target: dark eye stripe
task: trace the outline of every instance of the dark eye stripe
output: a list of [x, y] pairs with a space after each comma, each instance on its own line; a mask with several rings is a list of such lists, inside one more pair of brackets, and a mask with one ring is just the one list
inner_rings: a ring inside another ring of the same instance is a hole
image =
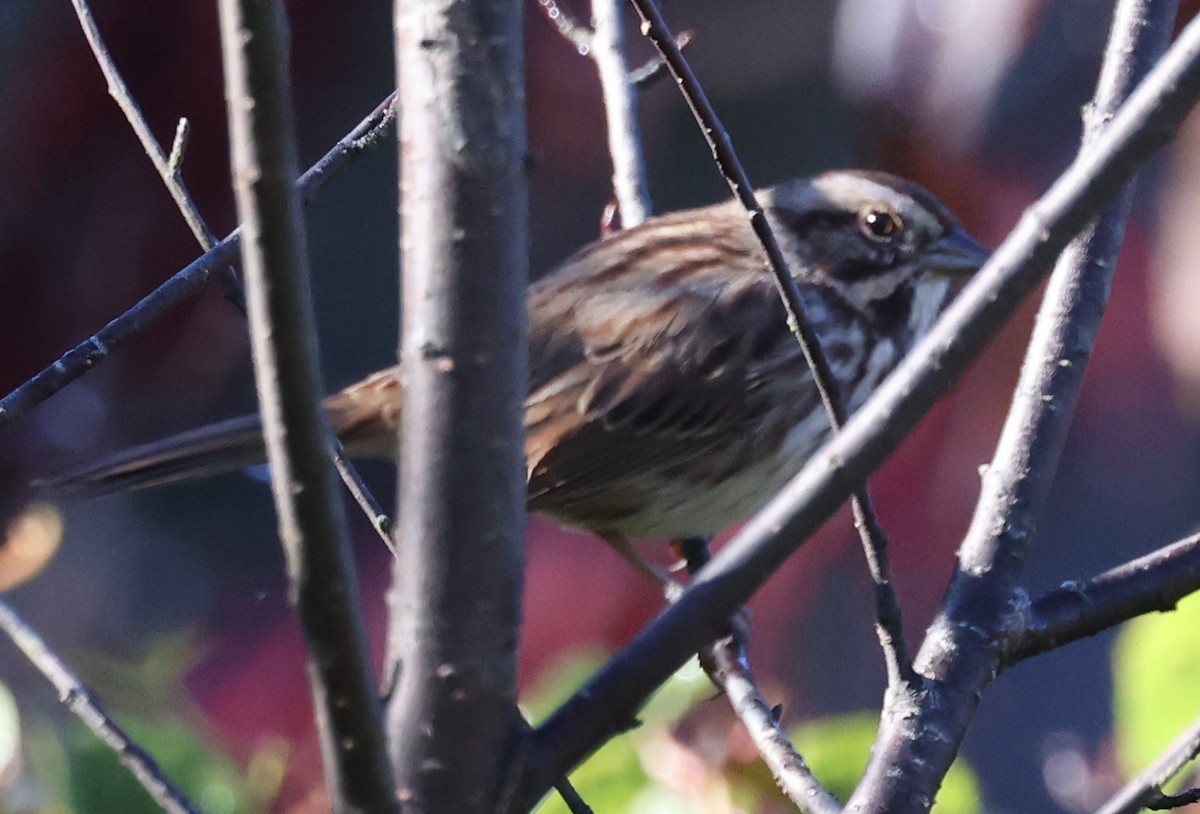
[[863, 234], [858, 211], [818, 210], [803, 212], [782, 208], [773, 208], [772, 212], [810, 253], [809, 259], [832, 277], [849, 282], [861, 281], [893, 271], [900, 258], [899, 241], [874, 239]]

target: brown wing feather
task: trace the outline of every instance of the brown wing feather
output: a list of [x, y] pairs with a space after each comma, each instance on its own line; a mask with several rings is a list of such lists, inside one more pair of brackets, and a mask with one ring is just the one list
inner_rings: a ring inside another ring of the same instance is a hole
[[[781, 306], [766, 271], [749, 272], [731, 283], [722, 264], [729, 260], [726, 231], [672, 247], [681, 260], [665, 273], [648, 251], [606, 243], [604, 249], [628, 261], [606, 269], [603, 257], [583, 252], [587, 274], [568, 267], [531, 293], [531, 391], [526, 408], [530, 509], [561, 515], [580, 503], [620, 514], [624, 507], [604, 503], [617, 495], [636, 498], [628, 483], [681, 466], [732, 440], [744, 446], [745, 432], [762, 424], [775, 399], [767, 392], [781, 363], [793, 368], [789, 388], [805, 393], [803, 364], [787, 331]], [[625, 239], [653, 247], [658, 240], [679, 240], [678, 224], [656, 222], [654, 229], [631, 230]], [[744, 216], [732, 211], [726, 229], [746, 228]]]

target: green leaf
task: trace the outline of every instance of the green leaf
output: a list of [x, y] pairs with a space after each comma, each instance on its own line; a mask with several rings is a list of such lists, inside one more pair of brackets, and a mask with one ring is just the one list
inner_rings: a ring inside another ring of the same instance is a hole
[[1119, 634], [1112, 653], [1114, 734], [1118, 759], [1127, 776], [1132, 776], [1144, 768], [1181, 733], [1188, 722], [1200, 715], [1200, 651], [1195, 633], [1200, 627], [1200, 597], [1193, 595], [1181, 601], [1175, 611], [1141, 616], [1126, 624]]
[[[699, 699], [711, 695], [714, 691], [707, 678], [697, 665], [693, 663], [682, 668], [660, 688], [639, 715], [640, 726], [612, 739], [572, 773], [570, 781], [583, 799], [597, 812], [685, 814], [695, 809], [692, 801], [649, 776], [643, 765], [652, 760], [667, 731], [692, 708]], [[521, 704], [532, 721], [542, 719], [586, 681], [603, 662], [604, 657], [594, 652], [569, 654], [547, 670]], [[567, 814], [568, 810], [560, 795], [553, 791], [538, 809], [539, 814]]]

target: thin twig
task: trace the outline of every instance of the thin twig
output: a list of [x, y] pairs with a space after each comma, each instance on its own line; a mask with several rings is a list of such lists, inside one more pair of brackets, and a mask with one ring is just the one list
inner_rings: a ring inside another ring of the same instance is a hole
[[[841, 805], [812, 772], [783, 730], [779, 713], [762, 696], [750, 667], [746, 644], [746, 628], [738, 621], [733, 622], [734, 632], [704, 647], [699, 652], [699, 663], [715, 686], [726, 696], [780, 789], [803, 814], [839, 814], [842, 810]], [[689, 573], [693, 575], [710, 559], [709, 540], [699, 537], [681, 541]]]
[[[638, 68], [631, 70], [629, 74], [629, 81], [639, 89], [643, 91], [653, 85], [662, 78], [669, 75], [666, 63], [660, 56], [655, 56]], [[675, 41], [682, 52], [693, 40], [695, 35], [694, 31], [687, 29], [676, 34]]]
[[308, 649], [308, 670], [332, 811], [399, 811], [359, 603], [358, 587], [340, 503], [336, 498], [328, 458], [330, 431], [319, 405], [320, 386], [303, 217], [294, 183], [297, 162], [291, 89], [287, 67], [287, 25], [280, 0], [221, 0], [219, 5], [234, 188], [245, 237], [241, 249], [248, 286], [251, 346], [281, 539], [287, 559], [291, 601], [296, 608]]
[[1183, 767], [1200, 753], [1200, 719], [1197, 719], [1146, 769], [1123, 787], [1098, 810], [1095, 814], [1134, 814], [1165, 796], [1161, 787], [1177, 774]]
[[642, 222], [652, 210], [646, 181], [644, 161], [637, 117], [637, 89], [631, 82], [625, 59], [621, 13], [624, 6], [623, 0], [591, 0], [593, 30], [590, 55], [597, 68], [603, 95], [609, 146], [613, 169], [613, 189], [619, 208], [622, 228], [629, 228]]
[[560, 777], [554, 784], [555, 789], [557, 790], [571, 814], [593, 814], [593, 810], [583, 799], [578, 792], [566, 777]]
[[726, 696], [734, 712], [744, 725], [763, 761], [770, 770], [779, 788], [798, 810], [807, 814], [840, 814], [843, 809], [838, 800], [820, 783], [784, 732], [776, 712], [761, 695], [747, 660], [745, 650], [736, 640], [736, 636], [728, 636], [700, 650], [700, 664]]
[[[149, 127], [137, 103], [125, 84], [101, 36], [86, 0], [71, 0], [86, 38], [107, 83], [109, 93], [120, 108], [198, 242], [207, 251], [217, 243], [216, 238], [208, 228], [186, 189], [176, 168], [178, 163], [168, 159]], [[244, 315], [246, 311], [244, 291], [234, 266], [225, 266], [223, 270], [227, 297]]]
[[[180, 173], [183, 155], [191, 131], [187, 118], [180, 118], [169, 157], [164, 158], [159, 145], [151, 133], [134, 98], [125, 85], [95, 24], [85, 0], [72, 0], [89, 43], [104, 74], [108, 80], [110, 93], [124, 112], [129, 122], [202, 249], [208, 251], [214, 248], [216, 240], [182, 182]], [[349, 492], [389, 550], [395, 550], [389, 532], [391, 523], [353, 465], [345, 456], [340, 444], [335, 442], [328, 453]], [[226, 267], [227, 279], [227, 298], [246, 316], [244, 292], [234, 264]], [[369, 133], [361, 138], [370, 138]]]
[[1030, 657], [1096, 634], [1148, 612], [1172, 610], [1180, 599], [1200, 589], [1200, 534], [1196, 534], [1114, 568], [1086, 581], [1069, 582], [1033, 601], [1022, 633], [1011, 640], [1003, 663], [1011, 665]]
[[[179, 271], [132, 307], [0, 400], [0, 429], [19, 418], [106, 359], [119, 346], [152, 325], [178, 305], [203, 290], [213, 270], [230, 263], [239, 264], [240, 228], [235, 230], [201, 256]], [[350, 132], [337, 143], [295, 183], [302, 201], [308, 202], [352, 161], [378, 143], [379, 135], [390, 130], [395, 121], [393, 92]]]
[[[178, 177], [182, 171], [182, 165], [187, 145], [190, 138], [191, 128], [189, 120], [185, 117], [181, 117], [178, 122], [170, 153], [167, 159], [167, 165], [173, 177]], [[205, 250], [212, 246], [204, 246]]]
[[1154, 789], [1152, 794], [1142, 803], [1146, 809], [1155, 811], [1170, 810], [1190, 805], [1200, 801], [1200, 788], [1192, 788], [1176, 794], [1166, 794], [1160, 789]]
[[[642, 32], [653, 42], [675, 79], [712, 152], [716, 164], [734, 195], [749, 212], [751, 224], [768, 258], [787, 316], [788, 325], [800, 346], [835, 434], [845, 425], [847, 416], [839, 385], [821, 345], [820, 339], [807, 316], [802, 296], [764, 211], [756, 198], [751, 182], [733, 147], [731, 139], [661, 15], [655, 0], [631, 0], [643, 21]], [[889, 688], [899, 692], [914, 685], [915, 679], [904, 635], [899, 603], [891, 582], [886, 536], [878, 519], [868, 487], [864, 483], [853, 495], [852, 504], [855, 526], [859, 532], [873, 584], [876, 607], [876, 631], [885, 657]]]
[[[159, 174], [196, 239], [205, 251], [212, 249], [216, 241], [182, 181], [180, 173], [183, 155], [190, 132], [188, 120], [182, 117], [178, 124], [170, 155], [164, 159], [160, 146], [152, 134], [135, 100], [122, 79], [96, 25], [85, 0], [72, 0], [90, 46], [108, 82], [109, 92], [117, 102]], [[390, 522], [366, 487], [360, 476], [341, 451], [339, 445], [330, 452], [338, 471], [352, 495], [388, 547], [392, 549], [392, 540], [387, 532]], [[227, 296], [245, 316], [244, 292], [233, 265], [227, 267]]]
[[146, 752], [108, 715], [92, 692], [49, 647], [43, 639], [20, 616], [4, 597], [0, 596], [0, 627], [29, 660], [54, 686], [63, 704], [75, 715], [107, 746], [115, 752], [121, 762], [156, 803], [169, 814], [195, 814], [199, 810], [166, 775], [154, 759]]
[[[958, 553], [958, 566], [941, 609], [917, 657], [917, 670], [936, 679], [921, 699], [889, 695], [867, 771], [848, 805], [858, 804], [866, 811], [890, 811], [912, 799], [932, 799], [954, 758], [984, 689], [996, 674], [1009, 638], [1020, 632], [1027, 600], [1018, 582], [1054, 478], [1088, 360], [1105, 310], [1131, 199], [1128, 186], [1064, 251], [1052, 274], [1040, 308], [1012, 403], [991, 464], [986, 469], [974, 517]], [[1177, 0], [1121, 0], [1117, 3], [1093, 102], [1085, 110], [1084, 135], [1080, 153], [1085, 156], [1116, 111], [1167, 48], [1178, 7]]]
[[674, 605], [652, 622], [536, 730], [519, 797], [527, 806], [538, 799], [552, 782], [608, 738], [627, 727], [646, 698], [703, 645], [719, 636], [731, 613], [745, 602], [765, 580], [826, 521], [897, 445], [991, 339], [1048, 270], [1063, 247], [1107, 203], [1160, 146], [1171, 139], [1200, 94], [1200, 21], [1192, 21], [1084, 155], [1080, 155], [1024, 217], [951, 305], [931, 331], [874, 392], [840, 432], [813, 455], [800, 473], [726, 544]]
[[333, 435], [329, 452], [333, 465], [348, 491], [360, 508], [381, 540], [394, 556], [396, 552], [394, 541], [391, 534], [392, 528], [392, 521], [366, 486], [360, 475], [347, 457], [341, 443]]

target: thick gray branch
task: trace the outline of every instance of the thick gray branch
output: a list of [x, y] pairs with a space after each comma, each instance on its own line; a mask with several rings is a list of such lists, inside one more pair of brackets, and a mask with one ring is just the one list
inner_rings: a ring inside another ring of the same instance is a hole
[[[1018, 579], [1048, 495], [1110, 289], [1130, 201], [1128, 186], [1065, 250], [1050, 278], [1010, 410], [991, 464], [985, 471], [981, 494], [971, 526], [959, 552], [959, 564], [944, 603], [915, 662], [916, 669], [929, 680], [920, 699], [890, 695], [870, 764], [849, 805], [868, 812], [927, 810], [958, 749], [982, 692], [997, 672], [1008, 641], [1021, 624], [1027, 600], [1018, 587]], [[1096, 93], [1085, 120], [1082, 152], [1085, 156], [1109, 119], [1167, 48], [1178, 5], [1174, 0], [1122, 0], [1117, 5]]]
[[388, 659], [400, 676], [386, 710], [393, 759], [402, 798], [410, 811], [471, 813], [494, 810], [507, 769], [503, 762], [525, 730], [516, 715], [516, 660], [523, 579], [525, 480], [523, 402], [528, 387], [525, 306], [527, 259], [527, 197], [520, 0], [411, 0], [396, 4], [395, 28], [399, 92], [403, 102], [400, 118], [403, 408], [396, 565], [393, 578]]

